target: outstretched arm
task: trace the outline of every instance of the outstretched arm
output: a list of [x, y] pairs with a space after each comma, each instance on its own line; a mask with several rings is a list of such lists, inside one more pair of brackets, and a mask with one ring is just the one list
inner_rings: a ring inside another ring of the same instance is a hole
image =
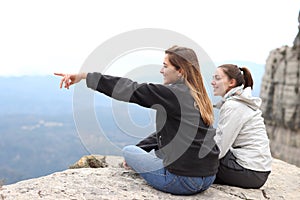
[[82, 79], [86, 79], [87, 75], [86, 73], [72, 74], [56, 73], [54, 73], [54, 75], [61, 76], [62, 78], [60, 82], [60, 88], [62, 88], [64, 84], [64, 88], [69, 89], [70, 86], [81, 81]]

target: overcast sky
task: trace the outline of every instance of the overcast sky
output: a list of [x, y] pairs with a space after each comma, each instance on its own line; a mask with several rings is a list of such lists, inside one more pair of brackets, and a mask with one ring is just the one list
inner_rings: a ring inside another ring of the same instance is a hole
[[1, 27], [0, 36], [0, 76], [39, 75], [51, 74], [55, 71], [64, 72], [77, 72], [89, 54], [103, 42], [118, 34], [136, 29], [147, 28], [157, 28], [166, 29], [177, 32], [186, 36], [198, 43], [206, 52], [214, 62], [223, 62], [229, 60], [249, 61], [263, 65], [271, 50], [284, 45], [291, 45], [298, 31], [298, 17], [300, 6], [300, 0], [281, 0], [271, 1], [253, 0], [249, 1], [233, 0], [153, 0], [149, 1], [143, 0], [110, 0], [106, 1], [96, 0], [53, 0], [49, 1], [35, 0], [29, 0], [23, 1], [11, 0], [9, 1], [0, 1], [0, 23]]

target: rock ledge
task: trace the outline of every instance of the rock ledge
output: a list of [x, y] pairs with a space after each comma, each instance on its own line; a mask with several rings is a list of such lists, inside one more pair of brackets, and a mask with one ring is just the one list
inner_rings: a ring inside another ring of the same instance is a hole
[[214, 199], [218, 200], [223, 199], [275, 199], [300, 199], [300, 168], [276, 159], [273, 162], [273, 169], [268, 181], [261, 189], [243, 189], [235, 187], [223, 186], [215, 184], [206, 191], [200, 194], [189, 196], [177, 196], [155, 190], [151, 187], [133, 171], [122, 168], [119, 164], [123, 161], [123, 157], [113, 156], [106, 156], [107, 167], [101, 168], [90, 168], [70, 169], [42, 177], [23, 181], [10, 185], [5, 185], [0, 188], [0, 200], [20, 199], [25, 200], [39, 199], [48, 200], [59, 200], [64, 199], [77, 200], [116, 199], [143, 199], [156, 200], [175, 199], [177, 200]]

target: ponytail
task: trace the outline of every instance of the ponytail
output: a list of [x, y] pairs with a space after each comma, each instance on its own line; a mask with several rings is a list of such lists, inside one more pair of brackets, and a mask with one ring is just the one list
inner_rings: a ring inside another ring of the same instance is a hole
[[244, 89], [248, 87], [251, 87], [252, 91], [253, 89], [253, 84], [254, 84], [251, 73], [248, 68], [244, 67], [242, 67], [238, 69], [242, 70], [241, 71], [243, 75], [244, 81]]

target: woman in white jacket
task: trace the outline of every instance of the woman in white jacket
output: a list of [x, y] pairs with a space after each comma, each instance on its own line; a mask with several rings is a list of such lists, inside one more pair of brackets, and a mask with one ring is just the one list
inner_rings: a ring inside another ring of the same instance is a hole
[[221, 109], [215, 138], [216, 142], [220, 149], [219, 160], [220, 158], [220, 165], [218, 170], [217, 177], [214, 183], [230, 185], [245, 188], [260, 188], [266, 181], [271, 171], [271, 165], [272, 159], [269, 146], [269, 140], [266, 131], [263, 117], [259, 108], [261, 103], [261, 99], [257, 97], [252, 97], [251, 90], [253, 87], [253, 80], [250, 72], [246, 67], [240, 68], [236, 65], [226, 64], [218, 67], [213, 77], [212, 84], [215, 96], [223, 96], [222, 101], [215, 106]]

